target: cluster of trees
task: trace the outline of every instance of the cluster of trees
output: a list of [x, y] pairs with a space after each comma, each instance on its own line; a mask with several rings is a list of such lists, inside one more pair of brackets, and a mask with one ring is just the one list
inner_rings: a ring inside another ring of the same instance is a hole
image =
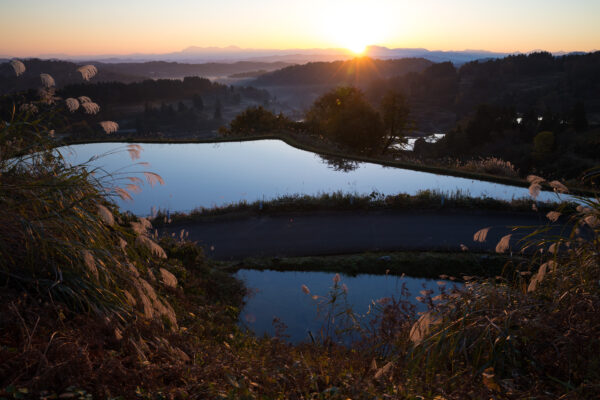
[[249, 87], [233, 87], [210, 81], [209, 79], [197, 77], [187, 77], [182, 80], [162, 79], [130, 83], [110, 82], [103, 82], [92, 84], [69, 85], [61, 90], [60, 94], [65, 97], [89, 96], [95, 101], [105, 104], [121, 104], [142, 103], [150, 101], [171, 100], [176, 99], [191, 98], [196, 95], [218, 97], [222, 101], [232, 104], [240, 104], [242, 97], [263, 102], [269, 100], [270, 96], [268, 91]]
[[238, 115], [231, 121], [229, 130], [224, 133], [239, 136], [249, 136], [257, 134], [263, 134], [284, 131], [295, 131], [302, 130], [304, 124], [295, 122], [282, 114], [277, 115], [266, 109], [261, 106], [256, 107], [250, 107]]
[[192, 99], [192, 106], [188, 106], [183, 102], [179, 102], [175, 105], [162, 102], [159, 106], [154, 106], [150, 103], [146, 103], [144, 109], [144, 113], [135, 117], [135, 128], [137, 133], [142, 135], [155, 133], [161, 131], [180, 132], [182, 133], [203, 130], [213, 130], [218, 128], [222, 123], [222, 105], [218, 99], [211, 108], [206, 107], [201, 96], [197, 95]]
[[[134, 129], [140, 135], [151, 135], [159, 132], [172, 134], [216, 130], [223, 124], [224, 108], [238, 106], [243, 100], [259, 103], [267, 103], [271, 97], [268, 91], [251, 87], [234, 87], [212, 82], [208, 79], [196, 77], [187, 77], [182, 80], [173, 80], [161, 79], [130, 83], [106, 82], [87, 84], [69, 85], [59, 91], [61, 97], [77, 97], [81, 95], [88, 96], [102, 105], [100, 113], [92, 118], [100, 120], [107, 119], [119, 121], [122, 129]], [[68, 115], [78, 136], [95, 135], [94, 131], [81, 125], [85, 123], [81, 116]], [[145, 105], [143, 113], [131, 111], [130, 107], [121, 107], [127, 105], [136, 105], [141, 103]]]
[[532, 110], [520, 115], [512, 107], [480, 105], [472, 115], [464, 119], [442, 139], [436, 143], [427, 143], [423, 140], [418, 140], [415, 145], [415, 153], [426, 158], [440, 158], [449, 157], [461, 159], [469, 159], [482, 157], [496, 157], [509, 161], [522, 171], [536, 170], [546, 176], [561, 178], [579, 178], [582, 172], [597, 165], [600, 160], [600, 129], [589, 127], [584, 104], [579, 102], [566, 113], [547, 111], [541, 115]]
[[276, 115], [262, 107], [252, 107], [239, 114], [230, 124], [230, 128], [226, 132], [230, 134], [246, 136], [261, 133], [270, 133], [280, 131], [303, 131], [313, 135], [323, 137], [353, 152], [372, 154], [385, 151], [395, 144], [403, 141], [405, 132], [409, 124], [409, 107], [404, 97], [399, 93], [391, 91], [384, 95], [378, 110], [371, 105], [362, 91], [354, 87], [340, 87], [330, 91], [317, 99], [308, 111], [304, 122], [300, 123], [292, 121], [282, 114]]
[[394, 88], [405, 94], [412, 105], [418, 105], [424, 108], [441, 107], [454, 112], [460, 117], [467, 115], [480, 104], [489, 104], [514, 107], [518, 110], [536, 109], [541, 112], [548, 110], [566, 113], [579, 101], [584, 101], [589, 107], [588, 111], [599, 112], [600, 108], [600, 66], [600, 52], [578, 55], [569, 55], [558, 57], [546, 52], [540, 52], [527, 55], [517, 55], [504, 58], [485, 61], [474, 61], [457, 68], [450, 63], [434, 64], [424, 70], [387, 79], [375, 80], [367, 89], [368, 94], [375, 96], [383, 90]]

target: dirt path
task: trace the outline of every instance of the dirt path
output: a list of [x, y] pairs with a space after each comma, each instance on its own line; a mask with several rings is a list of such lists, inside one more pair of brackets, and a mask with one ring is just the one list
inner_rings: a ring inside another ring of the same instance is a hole
[[[510, 227], [538, 225], [547, 223], [542, 216], [504, 212], [452, 210], [448, 211], [396, 211], [299, 213], [286, 215], [256, 216], [241, 218], [217, 217], [200, 221], [168, 225], [162, 232], [179, 234], [181, 229], [189, 231], [189, 239], [199, 242], [209, 257], [221, 260], [234, 260], [252, 257], [303, 256], [352, 253], [372, 251], [427, 250], [460, 250], [461, 243], [473, 250], [493, 250], [501, 237], [511, 232]], [[473, 234], [483, 227], [491, 227], [486, 243], [473, 242]], [[515, 237], [510, 243], [513, 248], [519, 248]]]

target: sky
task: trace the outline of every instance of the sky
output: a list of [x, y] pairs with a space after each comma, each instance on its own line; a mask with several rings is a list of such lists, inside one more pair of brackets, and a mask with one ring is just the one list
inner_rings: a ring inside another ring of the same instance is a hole
[[235, 46], [258, 49], [325, 48], [349, 48], [358, 52], [367, 45], [378, 45], [394, 48], [426, 48], [430, 50], [458, 50], [473, 49], [503, 52], [525, 52], [537, 49], [552, 51], [587, 51], [600, 49], [600, 0], [507, 0], [499, 1], [477, 0], [374, 0], [366, 1], [344, 0], [169, 0], [104, 0], [91, 2], [66, 0], [0, 0], [0, 55], [18, 57], [52, 54], [84, 55], [176, 52], [190, 46]]

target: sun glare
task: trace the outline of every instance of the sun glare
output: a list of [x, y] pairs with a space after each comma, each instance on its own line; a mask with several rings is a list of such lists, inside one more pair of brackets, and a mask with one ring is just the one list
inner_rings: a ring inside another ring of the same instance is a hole
[[385, 16], [378, 15], [376, 8], [370, 6], [363, 2], [347, 1], [342, 3], [338, 2], [331, 2], [324, 11], [322, 24], [325, 37], [336, 45], [347, 49], [358, 55], [363, 54], [369, 45], [377, 44], [385, 40], [388, 26]]
[[367, 45], [359, 42], [354, 42], [356, 43], [351, 43], [345, 46], [348, 49], [354, 53], [354, 54], [359, 55], [363, 54], [366, 50]]

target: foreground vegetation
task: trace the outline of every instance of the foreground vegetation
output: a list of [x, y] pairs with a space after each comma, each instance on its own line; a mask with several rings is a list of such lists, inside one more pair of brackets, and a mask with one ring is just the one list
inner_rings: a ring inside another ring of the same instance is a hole
[[[278, 336], [259, 339], [237, 329], [237, 318], [244, 293], [243, 287], [230, 275], [212, 266], [193, 243], [152, 235], [149, 221], [120, 213], [110, 201], [111, 196], [128, 194], [117, 185], [119, 177], [101, 176], [101, 172], [66, 164], [53, 150], [48, 115], [33, 114], [30, 107], [0, 123], [1, 174], [0, 219], [0, 322], [0, 396], [8, 398], [142, 398], [351, 399], [372, 398], [440, 399], [489, 398], [583, 399], [600, 397], [600, 285], [600, 204], [596, 198], [571, 211], [573, 229], [568, 239], [536, 241], [536, 234], [527, 238], [523, 245], [552, 251], [536, 251], [532, 260], [518, 271], [506, 267], [503, 274], [490, 278], [462, 277], [467, 283], [462, 290], [448, 291], [433, 299], [427, 290], [418, 297], [429, 309], [420, 315], [404, 290], [395, 297], [373, 303], [374, 319], [367, 324], [343, 304], [345, 289], [339, 277], [334, 278], [330, 293], [319, 296], [304, 287], [306, 295], [316, 295], [328, 309], [322, 324], [330, 328], [338, 320], [338, 329], [326, 329], [314, 341], [293, 346], [285, 341], [285, 329], [278, 321]], [[532, 193], [540, 190], [543, 179], [531, 176]], [[508, 252], [508, 237], [497, 245], [497, 253]], [[341, 344], [346, 334], [356, 338], [351, 345]], [[148, 172], [145, 178], [159, 184], [160, 178]], [[127, 177], [132, 184], [139, 184], [140, 177]], [[485, 241], [485, 229], [475, 235]], [[553, 220], [561, 215], [547, 214]], [[127, 150], [136, 155], [135, 146]]]

